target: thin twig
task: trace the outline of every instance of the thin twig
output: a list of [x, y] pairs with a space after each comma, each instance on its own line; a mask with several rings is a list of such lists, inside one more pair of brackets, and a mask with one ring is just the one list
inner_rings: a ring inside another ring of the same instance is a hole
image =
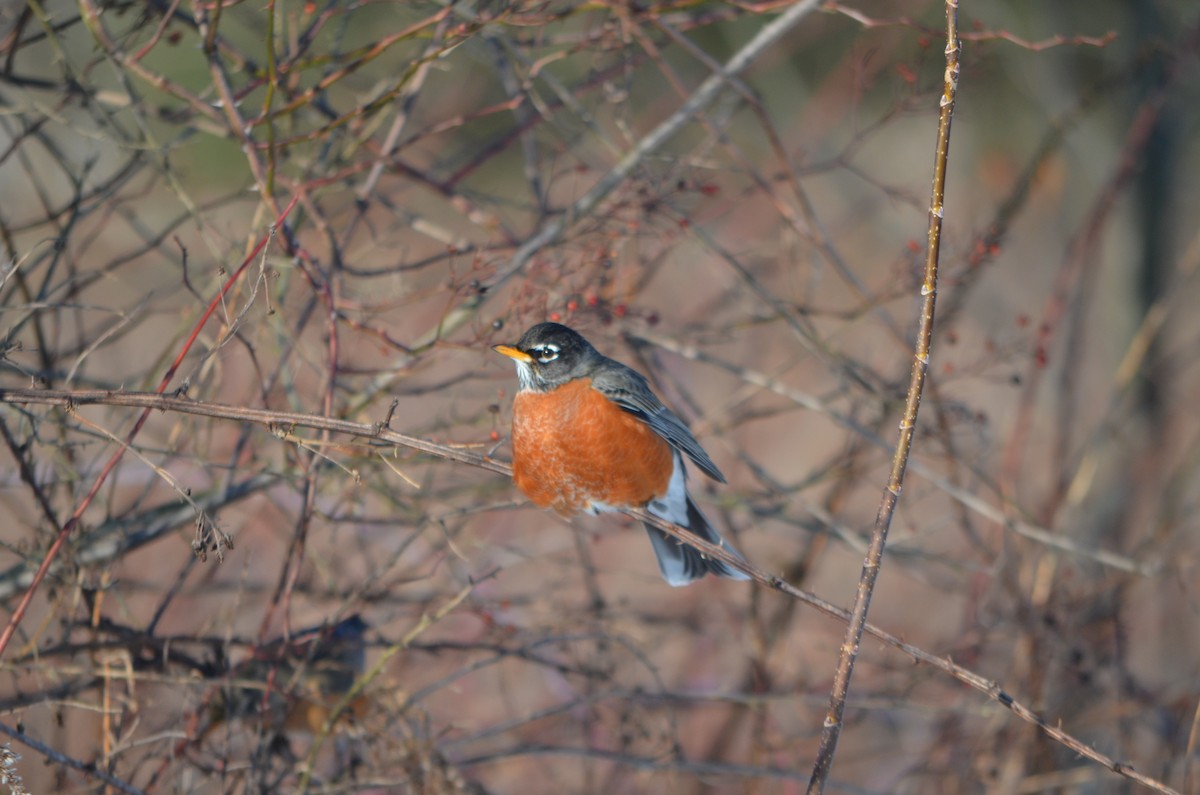
[[821, 740], [807, 792], [816, 795], [823, 792], [831, 770], [841, 730], [854, 664], [857, 658], [868, 611], [881, 564], [888, 531], [899, 499], [914, 434], [919, 407], [929, 363], [936, 298], [945, 184], [950, 132], [958, 84], [960, 47], [957, 26], [957, 0], [946, 0], [946, 65], [940, 109], [928, 230], [928, 241], [925, 274], [921, 289], [923, 301], [909, 388], [890, 474], [875, 521], [870, 544], [860, 577], [852, 612], [842, 646], [832, 688], [830, 706], [825, 718]]
[[440, 457], [503, 474], [511, 474], [511, 468], [505, 463], [458, 447], [443, 445], [390, 430], [378, 423], [361, 423], [324, 416], [250, 408], [145, 392], [125, 392], [105, 390], [66, 390], [0, 389], [0, 403], [53, 405], [62, 406], [105, 405], [143, 407], [148, 412], [152, 410], [170, 411], [257, 424], [265, 427], [280, 439], [286, 439], [296, 426], [345, 434], [403, 446]]
[[104, 782], [109, 786], [129, 795], [147, 795], [144, 791], [102, 770], [94, 763], [84, 762], [68, 756], [20, 731], [0, 722], [0, 732], [5, 734], [42, 755], [49, 761], [68, 767]]

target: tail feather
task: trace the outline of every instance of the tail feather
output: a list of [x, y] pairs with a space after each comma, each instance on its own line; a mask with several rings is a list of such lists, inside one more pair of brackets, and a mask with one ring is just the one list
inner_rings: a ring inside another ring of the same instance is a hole
[[[672, 586], [683, 586], [708, 574], [736, 580], [749, 580], [748, 575], [714, 558], [707, 557], [697, 549], [672, 537], [650, 524], [644, 524], [655, 552], [662, 577]], [[739, 552], [723, 540], [688, 495], [687, 500], [687, 523], [681, 525], [704, 540], [722, 547], [740, 559], [745, 559]]]

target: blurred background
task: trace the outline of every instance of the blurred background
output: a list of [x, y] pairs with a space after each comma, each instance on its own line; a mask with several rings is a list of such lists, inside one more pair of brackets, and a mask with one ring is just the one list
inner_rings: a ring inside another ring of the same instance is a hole
[[[393, 430], [505, 460], [515, 372], [488, 348], [547, 318], [572, 324], [602, 350], [650, 376], [730, 479], [723, 487], [693, 472], [692, 493], [755, 565], [848, 607], [888, 470], [913, 354], [944, 54], [942, 3], [823, 2], [593, 207], [575, 203], [789, 3], [146, 2], [33, 0], [0, 6], [0, 388], [154, 390], [213, 298], [296, 195], [297, 206], [220, 304], [167, 388], [195, 400], [377, 423], [390, 415]], [[620, 515], [566, 521], [530, 507], [501, 474], [348, 436], [155, 411], [89, 507], [22, 622], [0, 666], [0, 721], [47, 744], [60, 758], [12, 743], [30, 792], [95, 790], [73, 759], [145, 792], [802, 792], [810, 774], [844, 626], [767, 589], [712, 578], [678, 590], [662, 583], [642, 528]], [[1200, 375], [1198, 130], [1200, 15], [1190, 2], [962, 3], [963, 60], [951, 145], [933, 358], [912, 459], [870, 617], [874, 624], [992, 679], [1052, 724], [1182, 792], [1200, 793]], [[1132, 784], [1068, 751], [994, 702], [878, 643], [864, 642], [829, 791], [851, 793], [1125, 793]], [[137, 409], [0, 404], [0, 597], [6, 622], [54, 538], [137, 419]], [[359, 615], [358, 651], [290, 640], [336, 635]], [[551, 224], [563, 231], [520, 261], [513, 254]], [[320, 712], [296, 722], [273, 708], [279, 698]]]

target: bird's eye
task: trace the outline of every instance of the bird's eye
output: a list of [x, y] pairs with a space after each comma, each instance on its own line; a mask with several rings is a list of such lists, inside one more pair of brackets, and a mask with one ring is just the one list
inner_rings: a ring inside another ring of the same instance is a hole
[[546, 344], [530, 349], [529, 353], [535, 357], [539, 363], [545, 364], [553, 361], [558, 358], [560, 350], [556, 345], [550, 344]]

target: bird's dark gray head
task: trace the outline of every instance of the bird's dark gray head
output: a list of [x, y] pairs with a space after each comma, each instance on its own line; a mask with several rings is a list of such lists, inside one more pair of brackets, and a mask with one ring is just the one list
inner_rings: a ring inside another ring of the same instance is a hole
[[597, 363], [604, 359], [587, 340], [570, 328], [557, 323], [547, 322], [538, 324], [527, 330], [515, 345], [494, 345], [492, 349], [514, 360], [521, 388], [537, 391], [549, 391], [574, 379], [590, 376]]

